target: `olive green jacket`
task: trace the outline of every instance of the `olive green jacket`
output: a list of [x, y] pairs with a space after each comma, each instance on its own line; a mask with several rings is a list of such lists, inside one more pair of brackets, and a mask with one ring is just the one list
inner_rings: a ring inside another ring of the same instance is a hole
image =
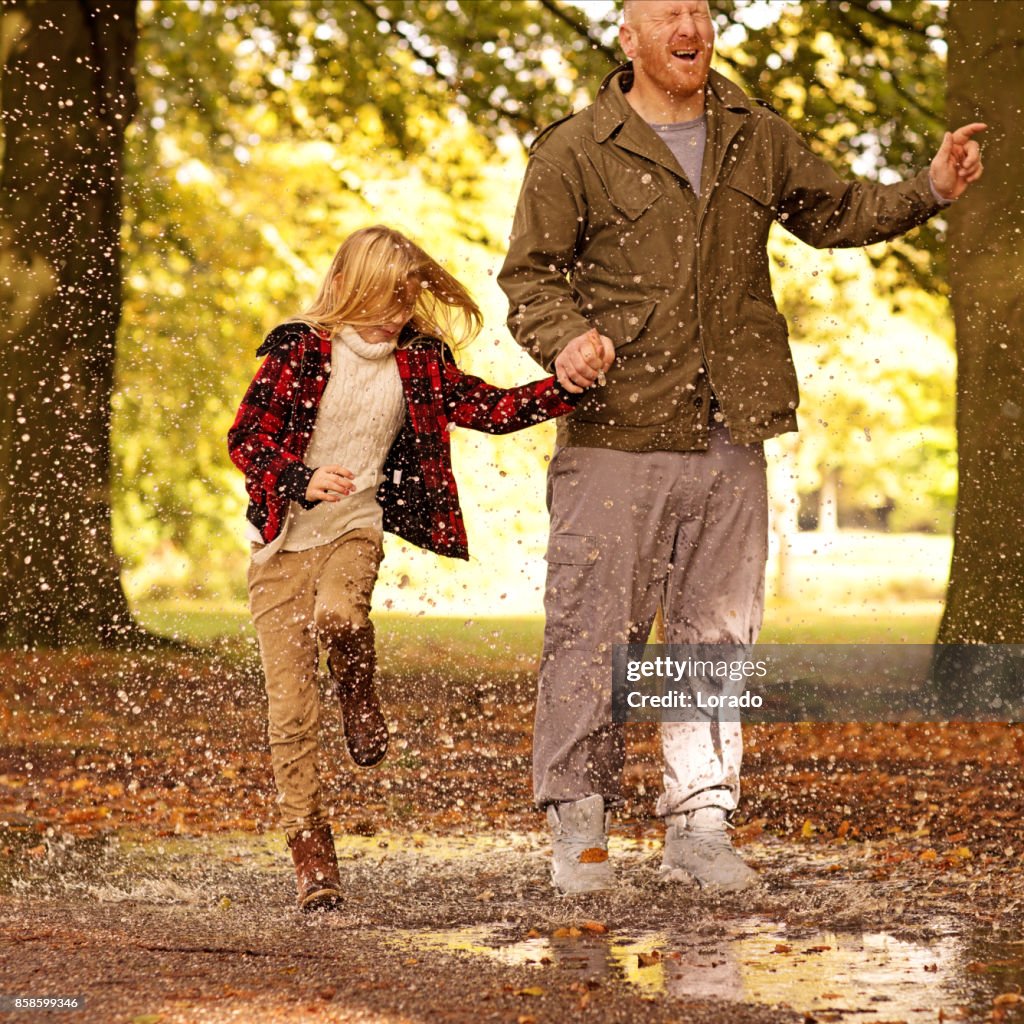
[[534, 144], [516, 212], [509, 251], [498, 280], [510, 301], [509, 327], [516, 338], [548, 371], [567, 342], [595, 325], [614, 342], [617, 356], [604, 385], [589, 390], [559, 428], [559, 443], [634, 451], [704, 449], [707, 445], [709, 400], [713, 389], [734, 443], [750, 443], [796, 429], [798, 390], [786, 324], [772, 297], [766, 242], [773, 220], [815, 247], [862, 246], [890, 238], [924, 222], [940, 208], [931, 191], [926, 169], [909, 181], [888, 185], [842, 180], [776, 112], [752, 100], [727, 79], [712, 70], [707, 89], [707, 139], [702, 170], [702, 195], [696, 196], [671, 152], [624, 98], [633, 71], [627, 63], [606, 77], [592, 106], [546, 129]]

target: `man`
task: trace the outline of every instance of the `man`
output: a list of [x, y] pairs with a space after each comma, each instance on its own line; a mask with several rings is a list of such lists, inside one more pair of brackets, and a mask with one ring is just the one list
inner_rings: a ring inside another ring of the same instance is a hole
[[[958, 196], [983, 173], [974, 123], [946, 136], [928, 171], [894, 185], [842, 181], [779, 116], [711, 69], [715, 29], [705, 0], [627, 0], [619, 38], [629, 62], [608, 75], [591, 106], [542, 132], [532, 150], [500, 282], [510, 301], [509, 325], [519, 342], [569, 389], [585, 393], [561, 427], [549, 474], [550, 543], [547, 554], [546, 629], [535, 722], [534, 790], [553, 828], [553, 882], [563, 892], [590, 892], [613, 883], [607, 856], [607, 809], [620, 800], [623, 731], [611, 721], [611, 645], [645, 640], [660, 602], [668, 643], [753, 642], [760, 627], [768, 537], [763, 440], [796, 429], [797, 383], [783, 319], [772, 300], [766, 242], [772, 220], [816, 247], [866, 245], [908, 231]], [[749, 886], [756, 875], [734, 851], [725, 829], [738, 797], [742, 734], [736, 722], [663, 723], [664, 791], [657, 806], [667, 825], [663, 872], [727, 890]]]

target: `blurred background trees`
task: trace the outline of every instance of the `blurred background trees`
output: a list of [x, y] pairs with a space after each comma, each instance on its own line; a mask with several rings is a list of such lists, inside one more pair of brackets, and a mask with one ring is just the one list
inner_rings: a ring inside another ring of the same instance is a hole
[[[505, 301], [494, 284], [529, 143], [538, 128], [586, 103], [618, 58], [613, 6], [552, 0], [402, 0], [294, 0], [284, 3], [141, 0], [135, 8], [139, 31], [136, 79], [140, 112], [128, 128], [125, 158], [124, 303], [112, 405], [114, 534], [130, 594], [241, 597], [245, 559], [241, 477], [227, 461], [223, 436], [255, 366], [254, 349], [267, 329], [296, 310], [314, 289], [341, 237], [358, 226], [385, 220], [414, 236], [475, 290], [488, 316], [484, 335], [462, 358], [469, 368], [510, 384], [536, 375], [537, 369], [511, 342], [503, 325]], [[948, 530], [955, 498], [954, 371], [943, 245], [944, 219], [940, 218], [895, 244], [832, 257], [800, 248], [782, 232], [772, 242], [775, 285], [791, 324], [805, 391], [801, 435], [777, 445], [778, 461], [791, 476], [803, 524]], [[917, 0], [771, 4], [715, 2], [721, 70], [782, 111], [841, 171], [887, 180], [904, 176], [929, 161], [944, 128], [946, 6]], [[441, 565], [389, 540], [383, 603], [431, 612], [449, 606], [468, 588], [467, 604], [500, 612], [538, 609], [544, 539], [543, 472], [552, 432], [544, 427], [512, 440], [455, 436], [472, 545], [481, 562], [470, 567]], [[39, 17], [46, 2], [8, 0], [3, 4], [5, 176], [18, 112], [10, 103], [10, 63], [19, 50], [14, 17]], [[20, 500], [7, 462], [0, 485], [0, 506], [10, 509]], [[13, 207], [6, 204], [1, 259], [19, 232]], [[5, 533], [4, 558], [14, 567], [22, 528]], [[117, 4], [82, 1], [98, 21], [113, 17]], [[100, 570], [103, 592], [118, 588], [117, 566]], [[508, 567], [506, 578], [484, 569], [497, 558]], [[5, 436], [16, 412], [4, 407]], [[92, 394], [102, 414], [102, 388]]]

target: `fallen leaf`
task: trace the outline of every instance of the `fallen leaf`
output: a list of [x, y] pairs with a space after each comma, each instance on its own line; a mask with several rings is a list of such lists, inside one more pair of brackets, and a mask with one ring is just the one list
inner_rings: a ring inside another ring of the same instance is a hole
[[1016, 1005], [1022, 1002], [1024, 998], [1019, 992], [1002, 993], [993, 999], [993, 1004], [997, 1006]]
[[783, 943], [779, 943], [774, 946], [773, 953], [780, 954], [786, 954], [792, 951], [792, 946]]
[[517, 990], [515, 994], [522, 996], [536, 997], [544, 995], [544, 988], [537, 986], [532, 986]]
[[579, 857], [579, 863], [601, 863], [608, 860], [608, 851], [598, 847], [592, 847], [584, 850]]
[[661, 961], [661, 953], [657, 950], [653, 950], [649, 953], [639, 952], [637, 953], [639, 967], [647, 967], [655, 965]]
[[581, 936], [582, 934], [581, 930], [575, 927], [562, 927], [555, 930], [552, 934], [552, 938], [575, 938]]
[[606, 934], [609, 930], [607, 926], [600, 922], [587, 920], [581, 923], [579, 927], [583, 930], [595, 934]]

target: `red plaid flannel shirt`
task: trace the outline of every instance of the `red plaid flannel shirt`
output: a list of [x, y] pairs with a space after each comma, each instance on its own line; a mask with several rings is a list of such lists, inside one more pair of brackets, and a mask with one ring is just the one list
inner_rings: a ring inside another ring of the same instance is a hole
[[[570, 412], [576, 400], [551, 377], [514, 388], [498, 388], [459, 370], [446, 346], [432, 338], [403, 333], [403, 344], [395, 352], [407, 409], [405, 421], [384, 463], [384, 480], [376, 495], [383, 510], [384, 528], [423, 548], [451, 557], [468, 558], [467, 540], [451, 463], [449, 427], [454, 424], [497, 434], [515, 431]], [[314, 470], [303, 462], [330, 370], [331, 342], [329, 334], [294, 321], [274, 328], [256, 353], [266, 358], [246, 392], [228, 436], [229, 457], [244, 474], [250, 500], [247, 516], [268, 544], [280, 534], [290, 500], [307, 509], [315, 506], [304, 497]]]

